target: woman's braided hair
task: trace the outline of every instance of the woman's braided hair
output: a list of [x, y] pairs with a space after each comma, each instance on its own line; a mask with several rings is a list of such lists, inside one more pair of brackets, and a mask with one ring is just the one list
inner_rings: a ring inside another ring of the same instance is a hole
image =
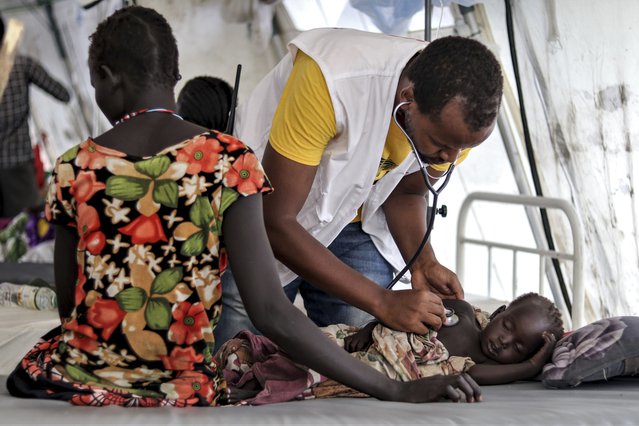
[[90, 37], [91, 43], [89, 49], [89, 65], [94, 72], [100, 73], [100, 65], [106, 65], [113, 71], [127, 75], [139, 89], [153, 84], [172, 89], [180, 78], [178, 64], [178, 53], [177, 44], [170, 26], [164, 17], [152, 9], [140, 6], [131, 6], [120, 9], [99, 24], [96, 30]]

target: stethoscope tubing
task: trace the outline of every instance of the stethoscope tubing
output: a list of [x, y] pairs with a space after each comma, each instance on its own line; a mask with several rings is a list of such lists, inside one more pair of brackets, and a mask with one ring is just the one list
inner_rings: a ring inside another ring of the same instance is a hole
[[453, 161], [443, 176], [444, 180], [437, 189], [430, 181], [430, 177], [426, 169], [428, 166], [421, 159], [412, 139], [400, 124], [397, 119], [397, 112], [402, 106], [410, 103], [409, 100], [398, 104], [393, 111], [393, 119], [398, 127], [406, 137], [410, 145], [419, 166], [422, 177], [429, 191], [433, 197], [431, 214], [427, 218], [427, 226], [425, 234], [420, 244], [415, 253], [402, 270], [398, 272], [394, 278], [384, 287], [391, 290], [397, 282], [401, 279], [412, 266], [419, 256], [428, 242], [433, 228], [436, 212], [438, 196], [448, 184], [453, 170], [455, 166]]

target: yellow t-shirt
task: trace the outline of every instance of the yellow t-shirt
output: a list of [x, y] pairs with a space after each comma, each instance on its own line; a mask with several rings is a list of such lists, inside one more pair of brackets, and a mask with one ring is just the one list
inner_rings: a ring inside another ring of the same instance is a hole
[[[335, 137], [337, 132], [334, 112], [328, 88], [318, 64], [302, 51], [298, 51], [291, 74], [285, 87], [273, 120], [270, 136], [270, 143], [277, 152], [287, 158], [302, 164], [315, 166], [319, 164], [323, 153], [329, 141]], [[398, 127], [392, 121], [386, 141], [376, 179], [376, 181], [403, 161], [410, 152], [410, 146]]]
[[[280, 154], [289, 159], [302, 164], [313, 166], [319, 165], [323, 153], [329, 141], [333, 139], [337, 134], [335, 115], [327, 85], [321, 70], [315, 61], [302, 51], [298, 50], [291, 73], [283, 91], [279, 104], [275, 113], [269, 138], [271, 146]], [[376, 177], [377, 181], [402, 162], [411, 151], [410, 144], [392, 119]], [[435, 170], [446, 171], [448, 164], [430, 165]], [[467, 157], [469, 149], [465, 149], [459, 156], [458, 163]]]

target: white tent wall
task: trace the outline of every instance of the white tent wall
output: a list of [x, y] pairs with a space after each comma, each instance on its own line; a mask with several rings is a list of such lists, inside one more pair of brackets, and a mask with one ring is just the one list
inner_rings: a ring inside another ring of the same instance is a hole
[[[46, 132], [51, 143], [51, 156], [55, 157], [89, 136], [96, 136], [111, 127], [95, 104], [87, 65], [89, 38], [99, 22], [123, 5], [122, 0], [105, 0], [89, 10], [84, 10], [78, 0], [59, 0], [52, 3], [54, 13], [68, 57], [68, 68], [60, 56], [44, 9], [31, 1], [3, 0], [0, 5], [5, 21], [12, 18], [22, 21], [25, 27], [19, 51], [38, 59], [52, 75], [69, 87], [73, 86], [75, 92], [69, 106], [57, 102], [38, 89], [31, 90], [31, 101], [33, 121], [32, 129], [35, 137], [42, 131]], [[260, 28], [253, 27], [253, 32], [249, 31], [247, 23], [233, 23], [223, 17], [224, 0], [191, 1], [169, 0], [138, 1], [139, 5], [152, 7], [164, 15], [171, 25], [178, 43], [180, 72], [183, 78], [176, 87], [176, 95], [187, 80], [198, 75], [210, 75], [223, 78], [233, 86], [237, 64], [243, 65], [239, 96], [239, 100], [246, 96], [269, 69], [276, 64], [277, 58], [272, 49], [260, 40]], [[83, 113], [80, 105], [84, 105]]]
[[[639, 303], [639, 255], [637, 230], [639, 205], [634, 190], [639, 182], [636, 171], [639, 166], [639, 121], [637, 115], [639, 104], [639, 63], [636, 59], [636, 42], [639, 38], [639, 27], [635, 18], [639, 15], [639, 2], [622, 1], [544, 0], [526, 1], [512, 1], [517, 50], [522, 78], [524, 98], [535, 156], [544, 195], [572, 200], [583, 221], [586, 247], [584, 279], [588, 320], [618, 315], [637, 315]], [[552, 223], [559, 245], [562, 241], [562, 223]]]
[[[87, 73], [85, 82], [81, 70], [86, 67], [86, 52], [83, 56], [85, 62], [80, 66], [82, 59], [76, 57], [76, 50], [68, 48], [69, 62], [77, 65], [67, 68], [58, 50], [53, 34], [50, 30], [48, 19], [42, 7], [23, 7], [24, 3], [17, 1], [2, 3], [3, 19], [7, 22], [11, 19], [16, 19], [24, 24], [24, 29], [18, 49], [18, 53], [30, 56], [40, 61], [50, 75], [71, 89], [73, 82], [83, 89], [82, 93], [73, 93], [69, 105], [62, 104], [37, 88], [30, 90], [31, 123], [30, 127], [33, 141], [40, 141], [42, 131], [46, 133], [49, 144], [50, 157], [55, 157], [66, 147], [78, 142], [80, 138], [88, 136], [88, 129], [82, 115], [79, 99], [86, 99], [90, 86]], [[66, 2], [55, 5], [54, 9], [56, 16], [63, 16], [73, 30], [63, 29], [63, 37], [76, 37], [78, 45], [87, 39], [78, 35], [87, 33], [85, 20], [77, 20], [77, 12], [80, 8], [78, 2]], [[96, 27], [94, 22], [91, 27]]]

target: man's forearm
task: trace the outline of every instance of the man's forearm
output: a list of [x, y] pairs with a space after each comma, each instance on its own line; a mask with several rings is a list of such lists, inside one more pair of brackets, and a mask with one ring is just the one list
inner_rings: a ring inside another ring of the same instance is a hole
[[311, 235], [296, 221], [289, 220], [267, 226], [268, 236], [276, 258], [282, 262], [294, 272], [320, 289], [337, 297], [375, 316], [379, 310], [385, 290], [381, 287], [344, 263]]

